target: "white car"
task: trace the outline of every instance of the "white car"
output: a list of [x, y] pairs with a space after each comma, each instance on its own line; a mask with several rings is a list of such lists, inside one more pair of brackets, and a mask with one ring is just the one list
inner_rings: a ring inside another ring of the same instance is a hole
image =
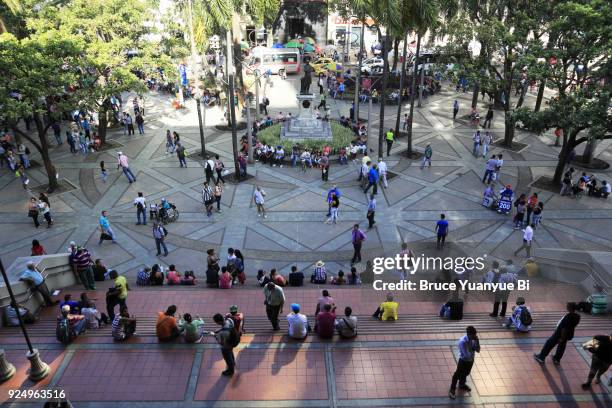
[[376, 56], [364, 60], [362, 63], [362, 74], [369, 75], [374, 74], [378, 74], [382, 73], [384, 63], [382, 57]]

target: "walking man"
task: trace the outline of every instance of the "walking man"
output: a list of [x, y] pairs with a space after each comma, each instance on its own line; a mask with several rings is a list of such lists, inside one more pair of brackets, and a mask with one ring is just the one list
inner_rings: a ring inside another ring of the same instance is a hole
[[390, 130], [386, 133], [387, 153], [387, 157], [389, 157], [390, 153], [394, 140], [394, 134], [392, 129], [388, 129]]
[[373, 186], [373, 194], [376, 195], [377, 193], [377, 185], [379, 181], [379, 174], [376, 165], [372, 165], [368, 173], [368, 184], [364, 191], [364, 194], [367, 194], [368, 190]]
[[236, 346], [235, 340], [237, 337], [234, 330], [233, 320], [224, 318], [222, 314], [218, 313], [213, 316], [213, 321], [221, 327], [221, 329], [215, 332], [210, 332], [211, 335], [215, 336], [216, 341], [221, 347], [221, 351], [223, 358], [226, 363], [227, 367], [221, 374], [225, 376], [233, 376], [235, 369], [235, 357], [232, 349]]
[[266, 194], [264, 190], [260, 187], [262, 186], [257, 186], [253, 196], [254, 203], [256, 204], [258, 216], [259, 217], [263, 215], [264, 218], [267, 218], [264, 205], [265, 201], [264, 198]]
[[453, 120], [456, 120], [456, 117], [458, 113], [459, 109], [459, 104], [458, 100], [455, 99], [453, 103]]
[[280, 330], [279, 323], [279, 315], [282, 311], [285, 300], [285, 296], [282, 288], [278, 286], [273, 282], [269, 282], [264, 289], [265, 302], [266, 308], [266, 313], [268, 318], [272, 325], [274, 331]]
[[534, 223], [526, 227], [523, 231], [524, 233], [522, 246], [519, 248], [514, 252], [514, 256], [517, 256], [519, 252], [523, 250], [523, 248], [526, 252], [526, 257], [529, 258], [532, 244], [533, 236], [533, 230], [535, 227]]
[[486, 131], [484, 137], [483, 135], [481, 143], [482, 145], [482, 157], [485, 158], [488, 152], [490, 144], [492, 143], [492, 136], [490, 132]]
[[478, 157], [480, 153], [481, 136], [480, 131], [481, 130], [477, 130], [475, 134], [473, 136], [473, 152], [472, 152], [474, 156]]
[[107, 211], [103, 210], [100, 217], [99, 218], [99, 223], [101, 231], [101, 235], [99, 242], [99, 245], [101, 245], [103, 241], [103, 236], [102, 234], [108, 234], [111, 238], [113, 243], [116, 243], [115, 235], [111, 227], [107, 217]]
[[488, 124], [488, 128], [490, 128], [494, 113], [493, 111], [493, 107], [491, 106], [489, 106], [485, 119], [483, 126], [483, 128], [487, 128], [487, 124]]
[[182, 142], [177, 142], [176, 147], [176, 152], [179, 162], [181, 168], [184, 167], [186, 168], [187, 166], [185, 155], [185, 147], [180, 143]]
[[356, 263], [361, 262], [362, 258], [361, 257], [361, 252], [362, 242], [365, 241], [366, 237], [365, 233], [359, 229], [359, 224], [355, 224], [352, 231], [352, 241], [354, 252], [351, 262], [351, 266]]
[[430, 168], [431, 166], [431, 162], [432, 152], [433, 154], [432, 148], [430, 144], [427, 144], [426, 148], [425, 149], [422, 161], [420, 168], [422, 170], [427, 162], [428, 162]]
[[445, 243], [445, 239], [448, 233], [449, 229], [449, 223], [445, 218], [445, 214], [440, 214], [440, 220], [437, 221], [435, 229], [437, 233], [437, 240], [436, 249], [443, 249]]
[[384, 162], [382, 157], [378, 159], [377, 170], [378, 168], [378, 170], [380, 181], [384, 188], [388, 188], [387, 176], [387, 172], [388, 170], [386, 162]]
[[466, 383], [467, 376], [469, 376], [474, 363], [475, 353], [480, 353], [480, 348], [479, 339], [477, 335], [477, 330], [472, 326], [468, 326], [466, 329], [466, 334], [458, 341], [459, 357], [456, 370], [453, 375], [449, 392], [449, 396], [452, 400], [456, 398], [456, 393], [457, 383], [459, 383], [459, 389], [468, 392], [472, 390]]
[[141, 225], [141, 215], [142, 217], [142, 224], [146, 226], [146, 201], [144, 197], [142, 192], [138, 192], [138, 196], [134, 201], [134, 206], [136, 207], [137, 211], [137, 224], [135, 225]]
[[216, 184], [220, 183], [218, 182], [220, 181], [224, 184], [226, 183], [225, 182], [223, 178], [222, 173], [225, 167], [223, 162], [220, 160], [220, 156], [217, 154], [215, 154], [215, 161], [214, 159], [215, 166], [215, 170], [217, 174], [217, 180]]
[[129, 167], [128, 157], [121, 152], [118, 152], [118, 161], [117, 168], [121, 167], [123, 172], [127, 178], [130, 184], [136, 181], [136, 179]]
[[160, 223], [154, 222], [152, 233], [155, 240], [157, 252], [156, 256], [161, 256], [161, 247], [164, 251], [164, 256], [167, 257], [168, 255], [168, 250], [164, 241], [167, 231]]
[[486, 166], [484, 175], [482, 181], [483, 183], [490, 184], [491, 182], [497, 166], [497, 161], [495, 157], [495, 155], [494, 155], [486, 162]]
[[367, 215], [368, 223], [368, 229], [374, 228], [373, 227], [376, 222], [374, 220], [376, 208], [376, 200], [374, 194], [371, 194], [368, 201]]
[[324, 154], [320, 159], [319, 164], [321, 168], [322, 174], [322, 181], [328, 182], [330, 164], [329, 163], [329, 158], [327, 154]]
[[534, 355], [534, 359], [543, 365], [545, 363], [545, 359], [555, 346], [558, 346], [553, 357], [553, 363], [559, 365], [565, 350], [567, 342], [573, 339], [575, 329], [580, 321], [580, 315], [576, 311], [578, 308], [577, 303], [569, 302], [566, 306], [567, 313], [559, 321], [553, 334], [548, 338], [540, 352]]

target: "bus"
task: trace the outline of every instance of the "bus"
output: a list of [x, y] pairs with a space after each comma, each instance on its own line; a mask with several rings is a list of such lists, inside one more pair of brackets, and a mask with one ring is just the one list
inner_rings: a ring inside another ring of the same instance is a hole
[[301, 70], [301, 56], [299, 48], [276, 48], [256, 47], [251, 51], [250, 58], [248, 65], [250, 74], [256, 69], [262, 74], [269, 70], [272, 74], [298, 74]]

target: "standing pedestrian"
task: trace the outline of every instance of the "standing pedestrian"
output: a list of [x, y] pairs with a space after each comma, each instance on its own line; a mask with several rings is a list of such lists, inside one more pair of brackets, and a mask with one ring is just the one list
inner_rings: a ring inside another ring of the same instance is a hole
[[[134, 199], [134, 203], [133, 203], [137, 210], [137, 224], [135, 225], [142, 225], [140, 224], [146, 225], [146, 201], [144, 197], [142, 192], [138, 192], [138, 197]], [[142, 223], [141, 220], [141, 215], [142, 217]]]
[[221, 351], [223, 358], [226, 363], [227, 367], [221, 374], [225, 376], [232, 376], [235, 371], [235, 357], [232, 349], [239, 343], [239, 339], [234, 328], [233, 320], [224, 318], [222, 314], [218, 313], [213, 316], [213, 321], [221, 327], [221, 329], [215, 332], [210, 332], [211, 335], [215, 336], [216, 341], [221, 347]]
[[101, 237], [100, 235], [99, 245], [101, 245], [103, 241], [104, 235], [105, 234], [109, 236], [112, 240], [113, 243], [116, 243], [116, 238], [114, 233], [111, 227], [107, 217], [108, 214], [106, 210], [102, 210], [100, 218], [99, 216], [99, 223], [101, 231]]
[[593, 378], [596, 384], [601, 384], [601, 376], [606, 373], [606, 372], [612, 364], [612, 335], [595, 335], [592, 340], [584, 344], [583, 348], [592, 353], [592, 359], [587, 381], [580, 386], [586, 390], [590, 389]]
[[479, 339], [477, 335], [477, 330], [472, 326], [468, 326], [466, 329], [466, 334], [458, 341], [459, 357], [456, 370], [453, 375], [449, 392], [449, 396], [452, 400], [456, 398], [457, 382], [459, 385], [459, 389], [468, 392], [472, 389], [466, 384], [466, 380], [470, 373], [474, 363], [475, 353], [479, 353], [481, 349], [479, 343]]
[[491, 126], [492, 121], [494, 113], [493, 108], [492, 106], [489, 106], [487, 113], [485, 117], [485, 120], [483, 124], [483, 128], [487, 128], [487, 123], [489, 129]]
[[486, 131], [484, 136], [483, 136], [481, 141], [482, 147], [482, 157], [485, 158], [488, 152], [490, 144], [493, 142], [492, 136], [490, 132]]
[[136, 181], [136, 179], [129, 167], [128, 157], [121, 152], [118, 152], [118, 163], [117, 168], [121, 167], [123, 172], [127, 178], [130, 184]]
[[368, 201], [367, 215], [368, 223], [368, 229], [374, 228], [373, 227], [375, 223], [376, 223], [374, 219], [375, 217], [376, 205], [376, 200], [374, 194], [371, 194]]
[[324, 93], [324, 85], [325, 83], [324, 78], [324, 74], [322, 73], [319, 74], [318, 83], [319, 89], [319, 93], [322, 94]]
[[47, 201], [41, 199], [41, 200], [38, 201], [39, 213], [43, 213], [42, 214], [45, 219], [47, 223], [47, 228], [50, 228], [53, 223], [52, 217], [51, 216], [50, 207], [48, 203], [48, 198]]
[[356, 263], [361, 262], [362, 258], [361, 255], [361, 251], [362, 243], [366, 240], [366, 236], [364, 232], [359, 229], [359, 224], [355, 224], [352, 231], [352, 241], [354, 252], [351, 262], [351, 266]]
[[175, 149], [179, 162], [181, 168], [183, 167], [187, 168], [187, 165], [185, 157], [185, 147], [179, 142], [178, 142]]
[[431, 167], [431, 158], [433, 153], [432, 148], [430, 144], [427, 144], [424, 153], [420, 168], [422, 170], [427, 162], [428, 162], [429, 167]]
[[76, 267], [77, 272], [80, 279], [86, 290], [96, 290], [94, 276], [92, 267], [93, 261], [89, 252], [85, 247], [77, 246], [75, 255], [73, 257], [73, 261]]
[[212, 214], [212, 212], [213, 204], [215, 199], [214, 196], [214, 192], [212, 188], [209, 184], [207, 180], [203, 185], [202, 194], [202, 200], [204, 205], [205, 205], [207, 215], [209, 218]]
[[209, 155], [208, 156], [207, 154], [205, 164], [204, 162], [205, 168], [205, 172], [206, 180], [209, 184], [213, 176], [215, 167], [215, 163], [214, 162]]
[[456, 117], [458, 113], [459, 109], [459, 103], [457, 99], [455, 99], [453, 103], [453, 121], [456, 120]]
[[262, 186], [257, 186], [253, 196], [254, 203], [256, 204], [258, 217], [263, 215], [264, 218], [267, 218], [264, 205], [265, 201], [264, 198], [266, 195], [265, 191], [260, 187]]
[[165, 243], [165, 237], [167, 234], [167, 230], [159, 222], [154, 222], [152, 231], [156, 246], [157, 251], [156, 256], [161, 256], [161, 251], [162, 247], [164, 251], [164, 256], [167, 257], [168, 255], [168, 250]]
[[565, 351], [567, 342], [573, 339], [575, 329], [580, 322], [581, 316], [576, 312], [578, 309], [578, 304], [569, 301], [566, 306], [567, 313], [558, 322], [554, 332], [547, 340], [539, 353], [534, 354], [534, 359], [543, 365], [546, 358], [555, 346], [558, 346], [552, 360], [554, 364], [559, 365]]
[[101, 177], [103, 182], [106, 183], [108, 176], [107, 170], [106, 170], [104, 161], [100, 161], [100, 165]]
[[503, 166], [504, 161], [503, 159], [503, 155], [501, 154], [500, 153], [497, 157], [495, 172], [493, 180], [495, 180], [499, 181], [500, 179], [501, 170]]
[[30, 181], [29, 178], [26, 173], [25, 170], [24, 166], [22, 164], [18, 164], [16, 168], [15, 175], [20, 178], [20, 180], [22, 184], [23, 189], [27, 191], [29, 190], [28, 186]]
[[445, 242], [446, 237], [449, 231], [449, 224], [446, 219], [445, 214], [440, 214], [440, 220], [437, 221], [435, 229], [437, 233], [437, 238], [436, 249], [443, 249]]
[[330, 206], [330, 218], [326, 221], [326, 225], [331, 223], [335, 224], [337, 223], [338, 215], [339, 201], [339, 197], [334, 193], [336, 192], [332, 192], [331, 195], [331, 200], [329, 204]]
[[387, 172], [388, 170], [386, 162], [384, 162], [382, 157], [378, 159], [377, 169], [379, 174], [379, 180], [385, 189], [388, 187], [387, 176]]
[[[511, 291], [507, 289], [501, 289], [494, 292], [495, 299], [492, 313], [488, 316], [494, 317], [498, 317], [498, 310], [500, 317], [505, 317], [508, 299]], [[494, 273], [491, 283], [497, 283], [504, 284], [506, 288], [511, 283], [516, 284], [517, 276], [508, 266], [503, 266], [499, 272], [500, 273]], [[494, 262], [493, 267], [496, 272], [495, 263]], [[499, 308], [501, 303], [501, 311]]]
[[329, 158], [327, 154], [324, 154], [320, 159], [319, 164], [321, 168], [322, 176], [322, 181], [328, 182], [330, 164], [329, 163]]
[[135, 133], [133, 124], [133, 120], [130, 114], [126, 112], [124, 118], [128, 136], [130, 135], [134, 135]]
[[334, 184], [327, 194], [328, 212], [326, 216], [329, 217], [331, 216], [331, 211], [332, 197], [333, 193], [338, 199], [341, 197], [341, 193], [336, 184]]
[[402, 129], [405, 131], [408, 129], [409, 119], [409, 118], [408, 114], [404, 114]]
[[527, 203], [525, 194], [522, 194], [515, 200], [514, 205], [518, 211], [514, 217], [515, 229], [519, 229], [523, 227], [524, 217], [526, 210], [526, 205]]
[[278, 286], [273, 282], [269, 282], [264, 289], [266, 312], [268, 318], [272, 325], [274, 331], [280, 330], [279, 323], [279, 315], [282, 311], [285, 300], [285, 296], [282, 288]]
[[117, 305], [120, 305], [120, 310], [123, 308], [127, 308], [127, 300], [129, 287], [126, 279], [124, 276], [120, 276], [116, 270], [111, 270], [109, 274], [110, 279], [114, 281], [114, 286], [110, 288], [106, 295], [106, 303], [107, 313], [111, 321], [113, 321], [115, 316], [114, 310]]
[[533, 218], [532, 223], [534, 226], [534, 230], [541, 222], [542, 214], [544, 206], [544, 204], [541, 200], [534, 209], [533, 212]]
[[54, 136], [56, 140], [58, 146], [62, 144], [61, 133], [61, 125], [59, 121], [57, 120], [56, 120], [52, 123], [52, 127], [54, 134]]
[[216, 184], [220, 183], [218, 182], [220, 181], [224, 184], [226, 183], [225, 182], [222, 175], [223, 171], [225, 168], [224, 163], [220, 160], [220, 156], [217, 154], [215, 154], [215, 161], [214, 159], [215, 166], [215, 170], [217, 174], [217, 179]]
[[37, 228], [39, 228], [40, 224], [39, 219], [38, 221], [39, 213], [39, 208], [37, 199], [35, 197], [31, 197], [33, 198], [30, 198], [30, 202], [28, 204], [28, 217], [32, 218], [35, 226]]
[[144, 119], [143, 115], [139, 112], [135, 115], [135, 122], [136, 122], [139, 133], [140, 134], [144, 134]]
[[514, 256], [517, 256], [519, 252], [523, 250], [523, 248], [526, 252], [526, 257], [529, 258], [530, 256], [531, 249], [533, 237], [533, 229], [536, 225], [532, 224], [526, 227], [523, 231], [524, 234], [523, 238], [523, 242], [520, 248], [519, 248], [514, 252]]
[[477, 157], [479, 156], [480, 152], [481, 137], [481, 133], [478, 129], [475, 134], [473, 136], [473, 150], [472, 154]]
[[215, 185], [214, 190], [214, 197], [216, 204], [217, 208], [217, 212], [221, 213], [221, 200], [223, 192], [223, 188], [222, 184], [218, 180]]
[[[531, 216], [538, 204], [538, 197], [537, 193], [534, 192], [529, 198], [527, 202], [527, 217], [525, 221], [525, 225], [529, 225], [531, 221]], [[533, 224], [535, 225], [535, 221]]]
[[387, 153], [387, 157], [389, 157], [390, 153], [394, 140], [394, 134], [392, 129], [389, 129], [389, 130], [386, 134]]
[[[326, 104], [326, 95], [325, 93], [321, 93], [320, 96], [320, 102], [318, 106], [317, 105], [317, 109], [321, 109], [322, 107], [325, 111], [327, 109]], [[266, 114], [267, 116], [267, 113]]]
[[171, 153], [172, 153], [175, 151], [175, 147], [173, 138], [171, 133], [169, 129], [168, 129], [166, 133], [166, 154]]

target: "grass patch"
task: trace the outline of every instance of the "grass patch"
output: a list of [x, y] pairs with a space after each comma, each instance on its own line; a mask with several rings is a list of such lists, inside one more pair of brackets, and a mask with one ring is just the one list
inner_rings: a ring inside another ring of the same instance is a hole
[[[333, 155], [343, 147], [347, 147], [355, 138], [355, 135], [352, 130], [341, 125], [335, 122], [330, 122], [332, 133], [332, 140], [313, 140], [297, 141], [299, 145], [305, 148], [318, 150], [327, 145], [331, 146]], [[285, 140], [281, 142], [280, 137], [281, 124], [275, 124], [257, 133], [257, 139], [263, 143], [274, 146], [282, 145], [285, 152], [291, 152], [292, 147], [296, 140]]]

